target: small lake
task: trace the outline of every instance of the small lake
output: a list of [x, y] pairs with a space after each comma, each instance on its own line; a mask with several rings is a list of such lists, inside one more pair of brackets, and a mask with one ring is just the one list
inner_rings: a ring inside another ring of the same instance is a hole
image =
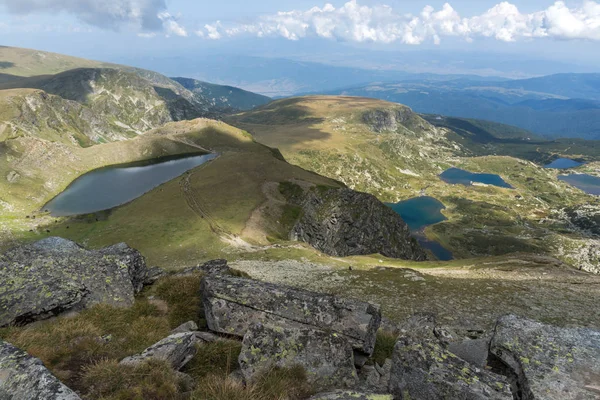
[[578, 188], [584, 191], [589, 194], [596, 195], [600, 195], [600, 178], [598, 177], [586, 174], [573, 174], [569, 175], [559, 175], [558, 177], [559, 179], [568, 183], [573, 186]]
[[559, 169], [566, 169], [578, 167], [582, 165], [584, 165], [584, 163], [578, 162], [574, 160], [566, 158], [559, 158], [551, 163], [544, 166], [544, 168]]
[[440, 178], [446, 182], [452, 184], [461, 184], [466, 186], [470, 186], [475, 182], [499, 187], [512, 189], [512, 186], [504, 181], [500, 176], [495, 174], [475, 173], [456, 168], [451, 168], [441, 173]]
[[160, 158], [149, 161], [111, 166], [95, 170], [85, 174], [75, 180], [61, 193], [45, 205], [42, 209], [49, 211], [52, 216], [66, 216], [86, 214], [110, 209], [136, 199], [154, 188], [179, 176], [186, 172], [215, 158], [216, 154]]
[[452, 253], [436, 242], [428, 239], [424, 233], [426, 227], [446, 220], [446, 218], [441, 212], [445, 207], [440, 201], [432, 197], [427, 196], [423, 196], [396, 203], [388, 203], [387, 205], [400, 215], [407, 224], [413, 235], [422, 247], [430, 250], [440, 261], [448, 261], [453, 259]]

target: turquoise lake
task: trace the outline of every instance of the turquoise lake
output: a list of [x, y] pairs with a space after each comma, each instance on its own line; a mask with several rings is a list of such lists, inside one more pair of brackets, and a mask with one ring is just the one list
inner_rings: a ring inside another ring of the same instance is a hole
[[456, 168], [451, 168], [441, 173], [440, 178], [446, 182], [452, 184], [461, 184], [467, 186], [471, 186], [474, 182], [486, 184], [504, 188], [512, 189], [513, 187], [502, 179], [499, 175], [494, 174], [474, 173]]
[[544, 168], [559, 169], [566, 169], [578, 167], [584, 164], [571, 159], [565, 158], [559, 158], [551, 163], [544, 166]]
[[558, 176], [559, 179], [568, 183], [573, 186], [578, 188], [584, 191], [589, 194], [596, 195], [600, 195], [600, 178], [591, 175], [585, 174], [573, 174], [569, 175], [562, 175]]
[[150, 161], [121, 165], [110, 166], [92, 171], [81, 176], [74, 181], [61, 193], [44, 206], [43, 210], [50, 212], [52, 216], [68, 216], [86, 214], [110, 209], [131, 201], [141, 196], [154, 188], [179, 176], [186, 172], [215, 158], [216, 154], [160, 158]]
[[430, 250], [440, 261], [448, 261], [453, 259], [452, 253], [438, 243], [430, 240], [425, 236], [424, 231], [426, 227], [446, 220], [446, 218], [441, 212], [445, 207], [440, 201], [432, 197], [427, 196], [423, 196], [396, 203], [388, 203], [387, 205], [400, 215], [407, 224], [413, 235], [418, 241], [422, 247]]

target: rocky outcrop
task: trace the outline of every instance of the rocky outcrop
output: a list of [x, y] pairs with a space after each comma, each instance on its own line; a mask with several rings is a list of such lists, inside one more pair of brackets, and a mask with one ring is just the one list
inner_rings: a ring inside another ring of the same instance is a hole
[[600, 236], [600, 207], [591, 205], [583, 205], [583, 206], [568, 208], [563, 210], [559, 215], [560, 216], [572, 224], [575, 228], [591, 235]]
[[443, 330], [436, 327], [434, 318], [413, 318], [406, 326], [411, 330], [403, 329], [403, 334], [399, 337], [394, 349], [389, 386], [389, 391], [393, 394], [395, 399], [407, 400], [412, 399], [513, 399], [510, 387], [505, 377], [475, 367], [447, 350], [444, 340]]
[[187, 276], [196, 274], [201, 273], [208, 275], [219, 275], [230, 274], [231, 270], [226, 259], [217, 259], [216, 260], [212, 260], [200, 265], [195, 266], [186, 268], [181, 271], [173, 275], [176, 276]]
[[347, 256], [379, 253], [388, 257], [421, 261], [427, 259], [426, 253], [411, 235], [408, 227], [399, 215], [372, 195], [358, 192], [345, 188], [322, 188], [318, 187], [307, 191], [302, 198], [294, 200], [302, 207], [302, 214], [292, 229], [290, 235], [291, 239], [305, 242], [327, 254], [335, 256]]
[[393, 400], [392, 396], [360, 391], [346, 390], [338, 390], [330, 392], [323, 393], [312, 396], [309, 400]]
[[317, 390], [354, 386], [358, 380], [354, 366], [353, 351], [352, 347], [345, 337], [334, 333], [300, 326], [292, 328], [259, 324], [255, 324], [248, 331], [244, 337], [242, 350], [239, 359], [240, 368], [246, 382], [250, 383], [273, 368], [290, 368], [296, 366], [302, 366], [306, 372], [308, 382]]
[[380, 307], [369, 303], [301, 290], [295, 288], [228, 276], [204, 276], [201, 286], [201, 294], [205, 312], [205, 317], [209, 328], [214, 331], [243, 337], [252, 325], [257, 322], [269, 323], [281, 326], [301, 324], [308, 328], [316, 328], [340, 335], [348, 340], [354, 349], [369, 355], [373, 352], [376, 335], [381, 319]]
[[12, 324], [23, 324], [57, 315], [66, 311], [79, 310], [95, 304], [102, 303], [118, 306], [129, 306], [133, 304], [135, 294], [141, 290], [146, 279], [147, 271], [144, 258], [140, 253], [124, 244], [120, 244], [96, 251], [90, 251], [69, 240], [53, 237], [30, 244], [14, 248], [0, 256], [0, 290], [0, 326]]
[[187, 322], [182, 324], [176, 328], [171, 331], [171, 335], [180, 333], [193, 332], [198, 331], [198, 327], [195, 321], [189, 321]]
[[573, 400], [598, 399], [600, 395], [600, 332], [587, 329], [571, 329], [555, 327], [515, 316], [511, 315], [498, 319], [490, 348], [491, 352], [510, 368], [513, 380], [513, 390], [519, 399], [528, 400], [538, 399], [553, 400]]
[[121, 364], [132, 365], [138, 364], [146, 361], [150, 359], [155, 359], [167, 361], [177, 371], [184, 367], [194, 356], [197, 351], [196, 344], [200, 341], [195, 332], [182, 332], [173, 334], [151, 346], [139, 354], [122, 359]]
[[413, 130], [417, 127], [423, 129], [432, 128], [429, 124], [416, 115], [409, 107], [398, 105], [397, 106], [388, 108], [382, 108], [370, 110], [364, 113], [362, 117], [363, 122], [372, 130], [379, 133], [388, 131], [389, 132], [396, 132], [402, 125]]
[[54, 376], [49, 372], [40, 360], [32, 357], [23, 351], [7, 343], [0, 340], [0, 399], [7, 400], [79, 400], [80, 398], [77, 394], [63, 384]]
[[379, 365], [375, 361], [374, 365], [365, 365], [361, 368], [359, 376], [360, 382], [360, 387], [375, 393], [386, 393], [388, 390], [391, 371], [392, 363], [391, 359], [386, 359], [383, 365]]

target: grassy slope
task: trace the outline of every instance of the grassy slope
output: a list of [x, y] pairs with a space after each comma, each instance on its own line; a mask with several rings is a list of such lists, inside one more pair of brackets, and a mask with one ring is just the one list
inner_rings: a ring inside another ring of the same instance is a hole
[[[20, 48], [2, 46], [0, 49], [0, 60], [3, 64], [0, 68], [0, 74], [13, 75], [27, 77], [39, 75], [54, 74], [66, 71], [71, 69], [87, 67], [94, 68], [106, 66], [110, 66], [110, 64], [74, 57], [53, 53]], [[0, 83], [3, 79], [0, 75]]]
[[[51, 235], [67, 237], [95, 247], [125, 241], [145, 254], [151, 262], [170, 268], [224, 255], [224, 249], [245, 251], [250, 247], [240, 239], [253, 243], [269, 244], [267, 238], [283, 234], [278, 218], [281, 214], [281, 204], [276, 202], [268, 209], [259, 212], [253, 221], [253, 229], [244, 231], [255, 210], [267, 200], [264, 188], [266, 184], [295, 179], [312, 183], [337, 186], [336, 182], [291, 165], [282, 160], [277, 152], [253, 141], [248, 134], [219, 122], [203, 120], [167, 124], [132, 141], [99, 145], [86, 149], [67, 149], [53, 145], [40, 150], [41, 154], [32, 158], [60, 159], [64, 161], [54, 163], [51, 168], [39, 166], [35, 180], [23, 180], [20, 185], [4, 183], [10, 196], [4, 202], [19, 205], [18, 210], [10, 215], [21, 224], [20, 232], [13, 222], [12, 233], [18, 237], [30, 239]], [[172, 154], [184, 153], [209, 149], [221, 154], [219, 158], [155, 189], [144, 196], [107, 214], [76, 218], [56, 219], [40, 216], [35, 220], [23, 219], [24, 214], [34, 212], [80, 174], [101, 166]], [[53, 152], [59, 150], [68, 152], [67, 156], [56, 157]], [[57, 171], [70, 171], [68, 175]], [[5, 214], [5, 225], [9, 219]]]
[[[229, 122], [249, 131], [260, 141], [280, 149], [290, 162], [341, 181], [356, 189], [376, 194], [383, 201], [393, 202], [420, 195], [422, 191], [441, 200], [448, 208], [443, 212], [450, 220], [427, 229], [428, 236], [438, 240], [460, 257], [504, 254], [521, 251], [551, 254], [573, 261], [563, 253], [576, 252], [577, 236], [543, 223], [553, 210], [572, 205], [598, 201], [556, 179], [556, 171], [546, 170], [532, 163], [509, 157], [488, 156], [471, 158], [461, 157], [470, 151], [458, 141], [455, 133], [442, 129], [435, 129], [423, 122], [413, 119], [395, 132], [376, 133], [362, 122], [361, 114], [373, 109], [388, 110], [401, 106], [381, 101], [360, 98], [318, 97], [306, 97], [279, 101], [253, 111], [230, 117]], [[497, 173], [514, 186], [514, 190], [493, 187], [449, 185], [440, 180], [437, 175], [449, 166], [463, 167], [474, 172]]]

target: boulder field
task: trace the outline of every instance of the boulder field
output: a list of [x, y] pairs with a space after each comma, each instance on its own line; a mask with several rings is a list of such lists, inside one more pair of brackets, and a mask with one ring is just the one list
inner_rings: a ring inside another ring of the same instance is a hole
[[[449, 327], [438, 324], [434, 315], [418, 314], [396, 326], [387, 320], [383, 326], [379, 306], [366, 302], [233, 276], [225, 260], [217, 260], [180, 272], [179, 277], [200, 272], [204, 273], [199, 294], [209, 331], [202, 332], [192, 320], [173, 330], [170, 335], [138, 354], [127, 357], [120, 363], [132, 365], [151, 359], [167, 361], [175, 371], [180, 371], [204, 343], [235, 337], [243, 342], [237, 370], [231, 372], [245, 383], [250, 383], [273, 368], [301, 366], [305, 370], [308, 382], [318, 393], [312, 399], [332, 400], [359, 399], [371, 400], [390, 399], [414, 400], [445, 399], [591, 400], [600, 398], [600, 332], [589, 329], [560, 328], [512, 315], [499, 318], [493, 330], [470, 337], [463, 336], [460, 326]], [[96, 251], [86, 250], [71, 242], [56, 238], [52, 238], [8, 252], [0, 257], [0, 272], [13, 281], [0, 294], [3, 324], [23, 324], [104, 302], [125, 306], [131, 305], [133, 298], [144, 286], [161, 278], [162, 272], [156, 269], [148, 273], [143, 257], [136, 251], [123, 244]], [[0, 341], [0, 398], [9, 400], [24, 399], [74, 400], [80, 397], [50, 373], [40, 361], [8, 343]], [[383, 362], [373, 359], [377, 335], [381, 328], [396, 337], [394, 349]]]

